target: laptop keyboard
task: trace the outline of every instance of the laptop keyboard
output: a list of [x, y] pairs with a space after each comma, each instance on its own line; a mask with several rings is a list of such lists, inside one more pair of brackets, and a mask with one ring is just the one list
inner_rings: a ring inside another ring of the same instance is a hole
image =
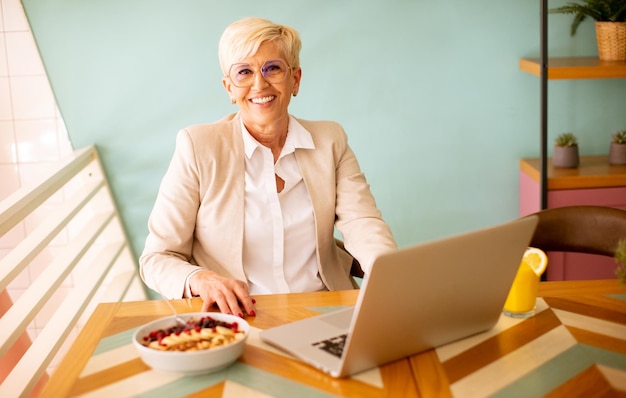
[[328, 339], [323, 340], [312, 344], [312, 345], [333, 355], [337, 357], [341, 358], [347, 337], [347, 334], [344, 334]]

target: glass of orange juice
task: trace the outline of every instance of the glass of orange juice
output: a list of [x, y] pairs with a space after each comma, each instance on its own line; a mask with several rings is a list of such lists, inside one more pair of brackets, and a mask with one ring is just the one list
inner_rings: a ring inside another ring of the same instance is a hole
[[547, 265], [547, 257], [545, 253], [539, 249], [535, 248], [529, 248], [525, 253], [519, 267], [515, 278], [505, 303], [503, 313], [508, 316], [518, 318], [527, 318], [535, 315], [535, 309], [539, 280]]

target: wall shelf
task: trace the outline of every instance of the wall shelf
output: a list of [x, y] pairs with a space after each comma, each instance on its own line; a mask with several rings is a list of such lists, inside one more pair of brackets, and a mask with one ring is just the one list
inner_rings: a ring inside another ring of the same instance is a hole
[[[617, 187], [626, 187], [626, 165], [609, 165], [607, 155], [597, 155], [595, 156], [580, 156], [580, 166], [576, 168], [556, 168], [552, 166], [551, 159], [548, 159], [548, 190], [583, 189]], [[520, 170], [538, 184], [540, 181], [540, 158], [526, 158], [520, 160]]]
[[[536, 58], [520, 58], [519, 63], [519, 70], [540, 78], [540, 158], [522, 159], [520, 163], [520, 216], [550, 208], [577, 205], [591, 205], [616, 207], [626, 209], [626, 166], [612, 166], [608, 164], [608, 157], [602, 156], [582, 157], [580, 168], [567, 170], [554, 168], [548, 156], [548, 80], [558, 80], [626, 78], [626, 61], [600, 61], [598, 57], [548, 57], [548, 0], [540, 0], [540, 56]], [[542, 278], [549, 280], [614, 278], [614, 263], [613, 258], [600, 256], [604, 263], [602, 267], [588, 267], [589, 261], [583, 258], [592, 255], [577, 253], [550, 252], [549, 259], [550, 265]], [[599, 265], [594, 258], [594, 264]]]
[[[547, 158], [547, 208], [554, 208], [567, 206], [584, 205], [613, 207], [626, 210], [626, 165], [609, 165], [607, 155], [596, 155], [592, 156], [580, 156], [580, 167], [568, 169], [553, 167], [551, 159]], [[586, 279], [605, 279], [614, 278], [615, 263], [612, 257], [578, 253], [548, 252], [548, 267], [544, 275], [547, 280]], [[540, 211], [540, 173], [541, 159], [537, 158], [520, 159], [519, 185], [520, 189], [519, 211], [521, 216]], [[589, 267], [590, 262], [594, 263], [594, 267]]]
[[[552, 57], [548, 59], [548, 80], [567, 79], [623, 78], [626, 78], [626, 61], [602, 61], [595, 57], [564, 57], [556, 58]], [[541, 70], [541, 60], [538, 58], [522, 58], [519, 62], [519, 68], [523, 71], [536, 76], [540, 76]]]

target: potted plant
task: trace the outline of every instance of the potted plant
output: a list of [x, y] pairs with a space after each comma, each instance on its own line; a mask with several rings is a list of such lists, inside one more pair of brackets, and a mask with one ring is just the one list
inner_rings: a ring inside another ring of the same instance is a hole
[[578, 0], [559, 7], [550, 9], [548, 13], [574, 14], [574, 18], [571, 26], [570, 35], [574, 36], [580, 24], [588, 17], [595, 20], [596, 36], [598, 47], [599, 59], [607, 61], [621, 61], [626, 60], [626, 0]]
[[577, 139], [572, 133], [562, 133], [556, 138], [552, 161], [553, 166], [559, 168], [576, 168], [579, 164], [579, 153]]
[[614, 165], [626, 165], [626, 130], [620, 130], [615, 133], [612, 137], [609, 153], [609, 164]]
[[618, 243], [615, 253], [614, 258], [618, 265], [615, 271], [615, 273], [619, 280], [621, 284], [626, 284], [626, 239], [621, 239]]

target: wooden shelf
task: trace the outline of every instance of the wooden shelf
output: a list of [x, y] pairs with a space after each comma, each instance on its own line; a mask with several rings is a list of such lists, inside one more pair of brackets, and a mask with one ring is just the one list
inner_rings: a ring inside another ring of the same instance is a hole
[[[614, 166], [608, 164], [608, 156], [605, 155], [601, 156], [580, 156], [580, 164], [578, 168], [556, 168], [552, 166], [551, 159], [548, 159], [548, 190], [555, 190], [597, 188], [618, 187], [626, 186], [626, 166]], [[520, 160], [520, 170], [539, 183], [540, 175], [540, 158], [527, 158]]]
[[[564, 57], [560, 58], [548, 58], [548, 80], [565, 79], [584, 79], [607, 78], [626, 78], [626, 61], [601, 61], [596, 57]], [[519, 67], [521, 70], [536, 76], [540, 76], [541, 70], [540, 58], [522, 58], [519, 62]]]

